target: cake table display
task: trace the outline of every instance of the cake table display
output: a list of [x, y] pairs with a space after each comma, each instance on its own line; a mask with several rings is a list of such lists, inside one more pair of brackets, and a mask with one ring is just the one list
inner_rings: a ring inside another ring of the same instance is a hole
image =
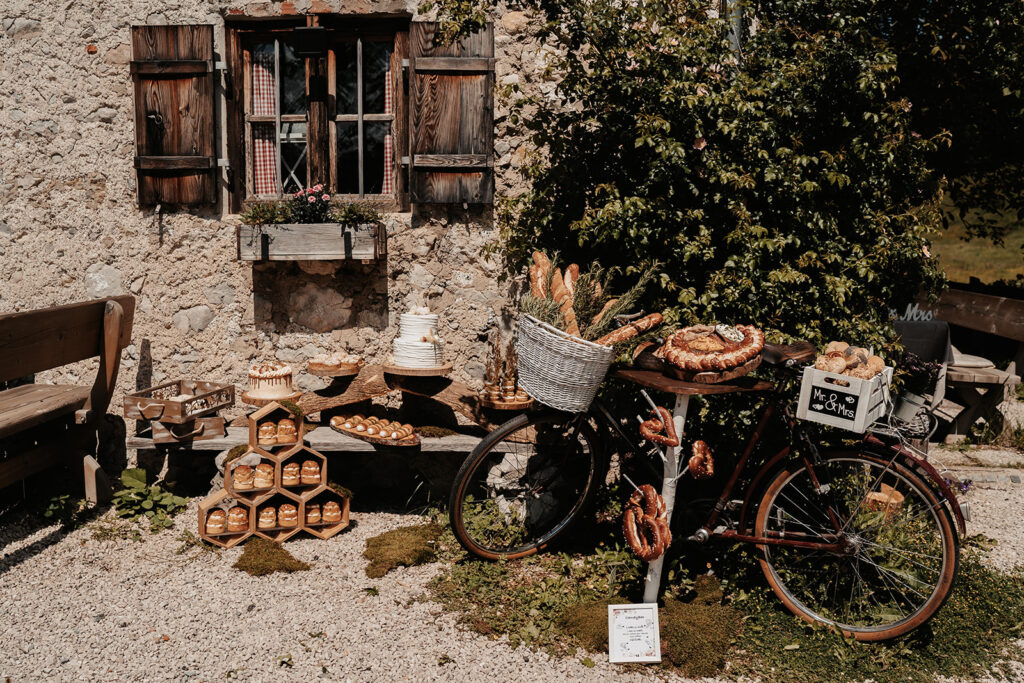
[[418, 307], [400, 316], [400, 324], [399, 335], [393, 340], [392, 355], [393, 364], [384, 365], [384, 371], [391, 374], [426, 376], [444, 375], [451, 371], [452, 365], [444, 363], [443, 356], [444, 341], [438, 336], [438, 315], [431, 313], [427, 307]]
[[303, 393], [294, 389], [292, 385], [292, 368], [287, 365], [275, 360], [256, 363], [250, 368], [248, 375], [248, 390], [242, 393], [242, 401], [251, 405], [262, 406], [273, 401], [288, 400], [297, 400]]

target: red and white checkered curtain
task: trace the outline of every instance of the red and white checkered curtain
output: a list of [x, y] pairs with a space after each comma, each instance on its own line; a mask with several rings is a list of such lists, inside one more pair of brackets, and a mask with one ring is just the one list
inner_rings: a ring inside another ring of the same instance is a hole
[[[393, 180], [392, 135], [389, 129], [384, 140], [384, 161], [382, 194], [391, 194], [393, 191]], [[385, 113], [390, 115], [393, 111], [392, 82], [390, 69], [384, 73], [385, 81], [384, 87], [385, 99]]]
[[[278, 192], [278, 178], [279, 166], [277, 158], [276, 124], [252, 124], [253, 145], [254, 191], [257, 196], [276, 196]], [[274, 56], [272, 52], [253, 50], [252, 114], [260, 116], [274, 116], [276, 108], [276, 87], [274, 75]]]

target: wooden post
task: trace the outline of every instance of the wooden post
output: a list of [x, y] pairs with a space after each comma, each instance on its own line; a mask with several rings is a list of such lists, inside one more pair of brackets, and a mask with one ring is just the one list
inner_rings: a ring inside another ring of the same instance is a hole
[[[682, 446], [666, 448], [666, 456], [663, 466], [663, 482], [661, 493], [665, 503], [667, 522], [671, 524], [677, 485], [677, 478], [681, 469], [681, 452]], [[648, 564], [648, 570], [645, 579], [645, 588], [643, 598], [644, 603], [657, 603], [660, 590], [660, 583], [667, 549], [659, 558]], [[682, 441], [690, 396], [677, 394], [673, 411], [673, 417], [676, 433]]]

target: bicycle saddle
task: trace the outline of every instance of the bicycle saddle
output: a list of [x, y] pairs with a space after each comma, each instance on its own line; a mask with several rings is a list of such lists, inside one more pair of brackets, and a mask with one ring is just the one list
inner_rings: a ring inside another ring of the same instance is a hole
[[817, 354], [816, 348], [809, 342], [803, 341], [788, 345], [779, 345], [766, 343], [763, 348], [762, 357], [763, 362], [773, 365], [780, 365], [784, 364], [788, 361], [793, 361], [797, 363], [806, 362], [814, 359]]

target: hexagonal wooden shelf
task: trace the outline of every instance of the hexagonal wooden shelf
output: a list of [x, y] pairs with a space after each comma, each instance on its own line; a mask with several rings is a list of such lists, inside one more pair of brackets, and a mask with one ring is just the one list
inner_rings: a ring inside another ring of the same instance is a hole
[[[349, 526], [350, 499], [341, 495], [329, 486], [325, 484], [319, 488], [303, 494], [303, 507], [301, 511], [304, 530], [316, 537], [327, 540], [337, 534]], [[324, 503], [332, 500], [338, 502], [341, 508], [341, 521], [334, 523], [323, 523], [309, 524], [306, 520], [306, 509], [309, 504], [318, 504], [322, 507]]]
[[[303, 418], [298, 416], [277, 402], [272, 402], [247, 416], [249, 427], [249, 444], [267, 453], [277, 456], [284, 454], [297, 447], [302, 445], [305, 434], [305, 422]], [[276, 443], [272, 444], [259, 442], [259, 427], [268, 422], [277, 424], [283, 419], [290, 419], [295, 423], [296, 429], [295, 440], [282, 444]]]
[[[299, 448], [287, 452], [278, 458], [278, 475], [277, 482], [280, 490], [289, 490], [300, 496], [303, 492], [313, 490], [321, 486], [328, 481], [327, 476], [327, 459], [320, 453], [302, 444]], [[294, 462], [300, 466], [300, 477], [301, 475], [301, 466], [307, 461], [313, 461], [317, 463], [320, 471], [319, 478], [316, 483], [309, 484], [285, 485], [283, 477], [285, 465]]]
[[[280, 467], [277, 458], [254, 446], [249, 446], [246, 453], [225, 464], [224, 471], [224, 486], [226, 491], [234, 497], [252, 501], [269, 492], [275, 491], [279, 482], [279, 471]], [[274, 477], [270, 487], [245, 489], [235, 489], [233, 474], [236, 467], [242, 464], [242, 460], [252, 455], [258, 456], [261, 464], [265, 463], [271, 465], [274, 469]]]
[[[278, 489], [255, 500], [255, 518], [253, 525], [255, 534], [273, 541], [282, 542], [290, 538], [302, 530], [304, 515], [302, 501], [299, 496], [288, 491]], [[264, 529], [259, 528], [258, 517], [260, 511], [269, 506], [276, 508], [285, 503], [291, 503], [296, 507], [298, 515], [297, 524], [293, 527], [286, 527], [278, 525], [272, 528]]]
[[[200, 503], [198, 514], [198, 528], [200, 537], [213, 544], [223, 548], [230, 548], [242, 542], [253, 535], [253, 531], [255, 524], [255, 510], [251, 502], [240, 498], [234, 498], [224, 489], [209, 496]], [[247, 529], [243, 532], [226, 532], [219, 534], [207, 534], [206, 529], [206, 521], [210, 512], [215, 509], [222, 509], [226, 512], [236, 505], [244, 507], [248, 510], [249, 522]]]

